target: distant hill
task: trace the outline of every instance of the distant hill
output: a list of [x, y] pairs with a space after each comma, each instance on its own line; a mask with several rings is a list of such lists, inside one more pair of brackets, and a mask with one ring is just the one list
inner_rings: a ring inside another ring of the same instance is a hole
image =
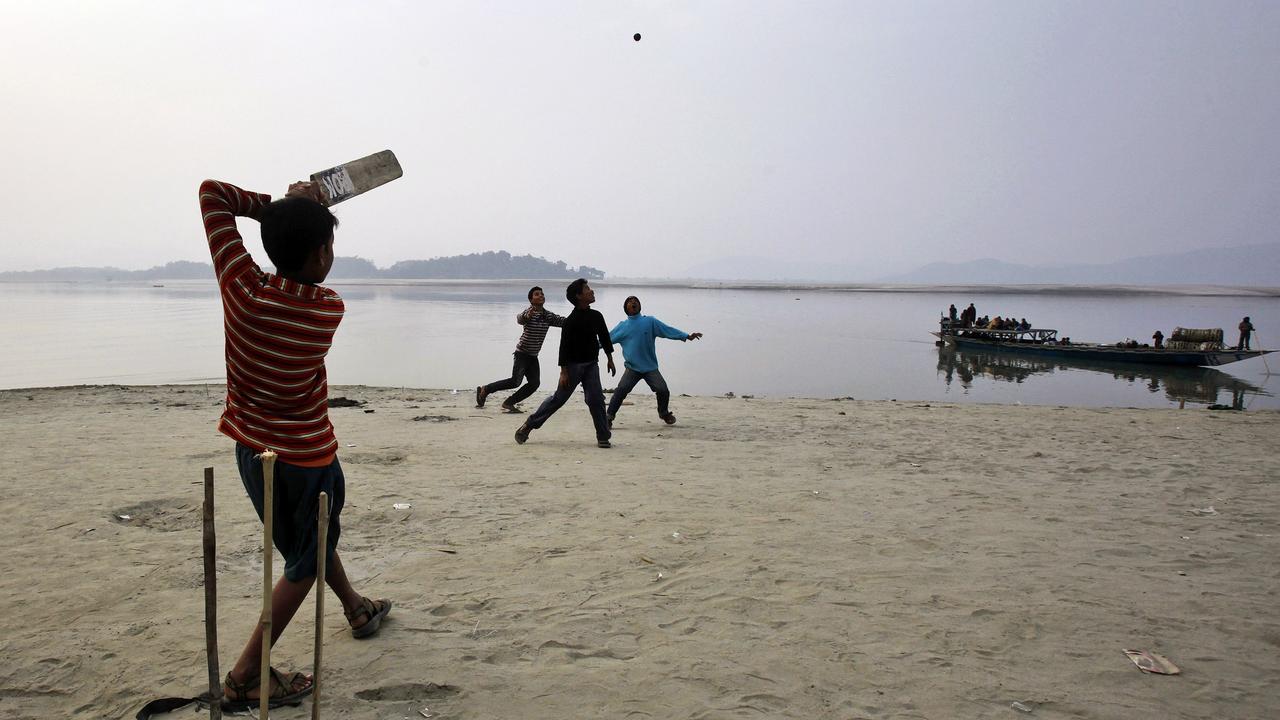
[[[513, 279], [518, 278], [549, 279], [582, 277], [592, 280], [604, 279], [604, 271], [588, 266], [571, 267], [562, 261], [552, 262], [532, 255], [514, 256], [504, 250], [423, 260], [401, 261], [386, 269], [380, 269], [370, 261], [359, 257], [337, 257], [328, 279]], [[0, 272], [0, 281], [17, 282], [102, 282], [213, 279], [212, 264], [184, 261], [177, 261], [145, 270], [127, 270], [111, 267], [67, 267], [44, 270]]]
[[604, 279], [604, 271], [588, 266], [570, 267], [563, 261], [552, 262], [531, 255], [513, 256], [505, 251], [490, 252], [422, 260], [401, 261], [384, 270], [380, 270], [376, 277], [403, 279], [502, 279], [525, 278], [569, 278]]
[[0, 281], [39, 282], [43, 281], [60, 282], [142, 281], [168, 279], [172, 280], [185, 279], [205, 279], [214, 277], [211, 264], [186, 261], [176, 261], [144, 270], [128, 270], [112, 267], [67, 267], [44, 270], [0, 272]]
[[1132, 258], [1107, 264], [1074, 264], [1051, 266], [1022, 265], [993, 259], [978, 259], [962, 262], [941, 262], [929, 264], [907, 273], [880, 278], [878, 282], [927, 284], [1075, 284], [1158, 285], [1223, 285], [1257, 287], [1280, 287], [1280, 242], [1236, 247], [1200, 250], [1177, 254], [1164, 254]]

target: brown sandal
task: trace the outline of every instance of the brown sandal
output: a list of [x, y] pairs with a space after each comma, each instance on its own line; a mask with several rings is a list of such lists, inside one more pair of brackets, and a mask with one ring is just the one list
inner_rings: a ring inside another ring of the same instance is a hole
[[389, 614], [393, 603], [388, 599], [381, 599], [373, 601], [366, 597], [362, 597], [361, 606], [350, 614], [344, 613], [349, 624], [362, 615], [366, 617], [365, 622], [359, 627], [352, 625], [352, 638], [361, 639], [371, 636], [377, 632], [383, 619]]
[[[314, 686], [312, 678], [301, 673], [294, 672], [287, 675], [272, 667], [268, 669], [275, 686], [271, 691], [268, 701], [268, 708], [274, 708], [286, 705], [299, 705], [302, 699], [312, 693]], [[244, 683], [236, 682], [229, 672], [224, 682], [225, 688], [223, 694], [222, 709], [229, 712], [240, 712], [260, 706], [260, 698], [249, 698], [249, 693], [260, 688], [260, 673], [255, 673]], [[306, 681], [306, 686], [302, 690], [293, 691], [296, 682], [300, 677]]]

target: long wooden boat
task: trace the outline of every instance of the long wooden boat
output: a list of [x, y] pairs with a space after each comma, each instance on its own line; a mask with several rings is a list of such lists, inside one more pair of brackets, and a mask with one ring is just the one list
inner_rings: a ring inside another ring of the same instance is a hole
[[1016, 329], [995, 329], [964, 327], [943, 319], [939, 331], [931, 333], [945, 344], [962, 349], [1013, 352], [1044, 357], [1100, 361], [1185, 366], [1217, 366], [1265, 355], [1271, 350], [1237, 350], [1218, 343], [1200, 343], [1200, 349], [1171, 349], [1146, 346], [1132, 347], [1094, 343], [1067, 342], [1059, 340], [1057, 330], [1042, 328]]

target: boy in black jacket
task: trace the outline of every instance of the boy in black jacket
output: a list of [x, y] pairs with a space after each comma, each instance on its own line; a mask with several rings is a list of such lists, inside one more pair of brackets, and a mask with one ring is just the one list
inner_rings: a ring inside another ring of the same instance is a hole
[[598, 447], [609, 448], [611, 434], [606, 415], [603, 391], [601, 386], [598, 361], [599, 350], [603, 349], [607, 356], [607, 367], [611, 376], [617, 374], [612, 356], [613, 348], [609, 335], [609, 330], [601, 313], [590, 308], [596, 297], [585, 279], [579, 278], [569, 285], [565, 295], [575, 308], [565, 320], [562, 328], [559, 353], [560, 376], [556, 392], [545, 400], [534, 413], [515, 433], [516, 443], [523, 444], [533, 430], [539, 428], [568, 401], [579, 384], [583, 386], [586, 403], [591, 413], [596, 432]]

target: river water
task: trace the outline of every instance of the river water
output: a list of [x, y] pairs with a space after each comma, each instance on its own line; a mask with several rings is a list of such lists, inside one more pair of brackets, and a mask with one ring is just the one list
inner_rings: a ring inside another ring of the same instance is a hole
[[[645, 312], [687, 332], [704, 332], [701, 342], [658, 341], [661, 367], [675, 394], [877, 399], [1053, 405], [1162, 407], [1221, 403], [1251, 409], [1280, 408], [1274, 383], [1262, 358], [1213, 369], [1165, 370], [1148, 366], [1087, 366], [1028, 359], [1004, 353], [954, 353], [937, 348], [930, 334], [947, 305], [975, 303], [979, 314], [1016, 315], [1078, 341], [1114, 342], [1131, 338], [1146, 342], [1157, 328], [1169, 336], [1174, 327], [1222, 327], [1232, 343], [1239, 318], [1249, 314], [1265, 347], [1280, 337], [1271, 323], [1280, 316], [1280, 297], [1097, 292], [945, 291], [894, 292], [801, 287], [781, 288], [646, 286], [599, 281], [596, 305], [611, 326], [623, 318], [622, 300], [631, 293], [640, 296]], [[0, 374], [0, 388], [87, 384], [221, 383], [224, 378], [221, 306], [212, 280], [162, 283], [0, 283], [0, 297], [8, 311], [0, 321], [6, 342]], [[520, 330], [513, 317], [523, 308], [529, 283], [470, 282], [332, 283], [348, 307], [328, 362], [331, 383], [461, 389], [466, 392], [510, 373], [510, 354]], [[553, 329], [541, 357], [546, 388], [554, 371], [558, 330]], [[549, 309], [567, 315], [562, 281], [546, 282]], [[1280, 354], [1266, 359], [1280, 370]]]

